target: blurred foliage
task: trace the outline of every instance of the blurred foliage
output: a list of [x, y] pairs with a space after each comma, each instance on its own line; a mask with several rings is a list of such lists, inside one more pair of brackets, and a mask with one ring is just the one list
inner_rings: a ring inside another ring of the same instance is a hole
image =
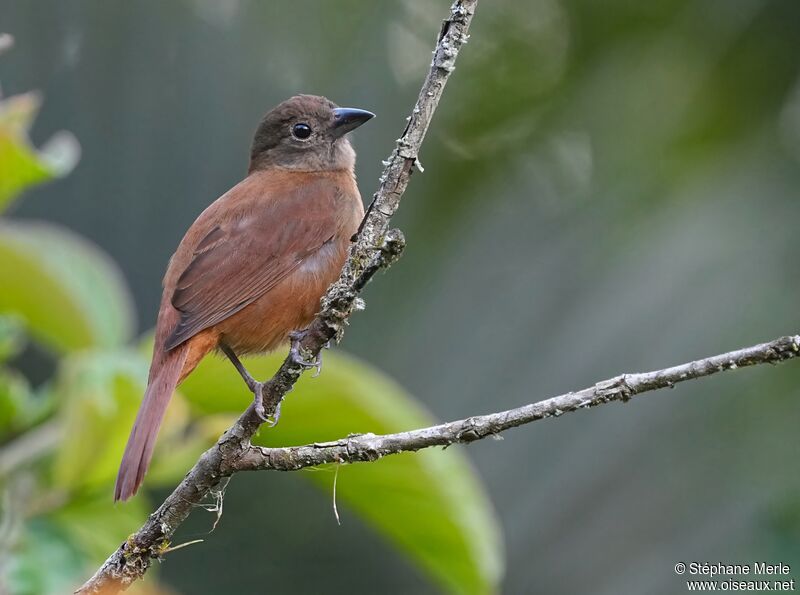
[[[145, 387], [150, 349], [132, 348], [133, 308], [128, 288], [115, 264], [98, 247], [64, 228], [3, 218], [0, 222], [0, 439], [0, 489], [2, 496], [0, 531], [0, 591], [21, 595], [61, 594], [78, 584], [142, 523], [152, 506], [144, 494], [115, 508], [110, 497], [119, 461]], [[401, 457], [342, 470], [337, 496], [447, 590], [456, 593], [493, 593], [497, 588], [503, 572], [503, 549], [494, 511], [474, 471], [461, 453], [451, 450]], [[344, 355], [330, 354], [321, 378], [302, 380], [284, 410], [284, 421], [277, 430], [261, 431], [260, 441], [274, 445], [304, 443], [337, 438], [353, 432], [391, 432], [434, 423], [434, 419], [398, 386], [366, 364]], [[252, 398], [229, 362], [213, 360], [204, 363], [171, 402], [146, 486], [173, 486]], [[27, 145], [26, 134], [38, 104], [30, 95], [0, 101], [0, 207], [28, 186], [64, 173]], [[29, 338], [54, 359], [54, 376], [35, 389], [14, 366]], [[250, 371], [265, 378], [279, 365], [280, 355], [247, 360]], [[329, 474], [303, 473], [326, 491], [330, 490]], [[149, 579], [140, 593], [164, 592]]]
[[39, 96], [33, 92], [4, 99], [0, 103], [0, 211], [2, 211], [19, 192], [30, 185], [50, 180], [68, 173], [77, 162], [79, 151], [77, 143], [71, 135], [65, 133], [55, 136], [40, 152], [33, 149], [28, 140], [28, 132], [38, 111], [40, 103]]
[[[48, 347], [61, 352], [92, 346], [112, 347], [121, 345], [130, 339], [133, 327], [133, 310], [130, 296], [118, 270], [108, 257], [87, 241], [68, 231], [48, 224], [12, 221], [0, 221], [0, 285], [5, 289], [0, 295], [0, 311], [15, 312], [24, 319], [28, 332]], [[19, 283], [18, 279], [25, 279], [27, 283]]]
[[[458, 593], [491, 593], [499, 583], [503, 570], [503, 546], [492, 507], [464, 455], [456, 449], [436, 450], [427, 449], [416, 453], [405, 453], [368, 464], [325, 468], [329, 473], [314, 469], [303, 474], [330, 493], [336, 476], [336, 498], [361, 515], [431, 572], [450, 591]], [[324, 368], [320, 378], [302, 377], [282, 406], [282, 417], [292, 421], [261, 432], [254, 442], [266, 446], [299, 445], [338, 439], [349, 433], [394, 433], [435, 424], [435, 420], [400, 387], [380, 373], [349, 356], [334, 352], [324, 354]], [[240, 385], [236, 371], [223, 359], [206, 359], [182, 385], [181, 394], [202, 415], [239, 412], [249, 399], [249, 394], [243, 386], [233, 392], [238, 400], [221, 400], [219, 396]], [[266, 377], [281, 364], [282, 355], [274, 354], [268, 358], [247, 358], [244, 365], [258, 377]], [[219, 423], [216, 434], [230, 425], [231, 417], [226, 415]]]

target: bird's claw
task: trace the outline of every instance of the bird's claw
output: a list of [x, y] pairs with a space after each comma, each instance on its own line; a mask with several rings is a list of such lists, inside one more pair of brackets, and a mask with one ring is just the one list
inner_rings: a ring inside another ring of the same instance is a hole
[[253, 381], [253, 384], [248, 383], [250, 389], [254, 395], [254, 406], [255, 412], [259, 419], [264, 422], [268, 421], [265, 411], [264, 398], [264, 394], [263, 389], [265, 385], [261, 382]]
[[321, 352], [317, 353], [313, 361], [309, 361], [301, 352], [302, 348], [300, 344], [308, 331], [293, 331], [289, 333], [290, 341], [291, 339], [290, 356], [293, 362], [305, 369], [316, 368], [316, 372], [312, 377], [316, 378], [320, 375], [322, 367], [322, 356]]
[[251, 390], [254, 394], [254, 407], [256, 415], [259, 419], [270, 427], [276, 426], [279, 420], [281, 411], [281, 405], [279, 402], [274, 412], [270, 417], [266, 414], [264, 389], [265, 383], [255, 381], [251, 384], [248, 384]]
[[272, 413], [271, 419], [268, 418], [264, 420], [270, 428], [275, 427], [278, 423], [281, 413], [281, 403], [278, 403], [273, 414]]

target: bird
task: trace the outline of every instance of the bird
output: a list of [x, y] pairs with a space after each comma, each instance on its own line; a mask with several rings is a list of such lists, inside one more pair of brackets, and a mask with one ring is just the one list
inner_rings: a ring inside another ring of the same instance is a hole
[[255, 130], [246, 177], [204, 210], [185, 233], [167, 267], [155, 330], [154, 346], [146, 390], [121, 460], [114, 491], [114, 501], [127, 500], [139, 490], [149, 465], [159, 429], [172, 394], [204, 357], [213, 352], [227, 355], [255, 395], [256, 411], [263, 417], [262, 384], [253, 380], [239, 360], [240, 355], [269, 352], [291, 342], [293, 358], [297, 355], [296, 342], [320, 309], [320, 300], [329, 286], [337, 279], [365, 211], [354, 175], [356, 155], [347, 134], [375, 116], [363, 109], [339, 107], [323, 96], [297, 95], [282, 102], [266, 113]]

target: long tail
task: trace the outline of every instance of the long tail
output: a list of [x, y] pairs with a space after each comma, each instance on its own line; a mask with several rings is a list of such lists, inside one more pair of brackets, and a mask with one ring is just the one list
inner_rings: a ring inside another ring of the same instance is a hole
[[115, 486], [114, 501], [126, 500], [135, 494], [140, 486], [150, 463], [157, 435], [170, 399], [180, 379], [187, 357], [188, 345], [184, 344], [154, 359], [153, 366], [147, 388], [123, 455]]

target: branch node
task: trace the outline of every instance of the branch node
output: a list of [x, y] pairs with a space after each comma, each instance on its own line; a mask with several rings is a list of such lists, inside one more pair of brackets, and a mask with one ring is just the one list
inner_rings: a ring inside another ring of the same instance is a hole
[[615, 400], [620, 400], [623, 402], [628, 402], [634, 393], [633, 389], [628, 383], [627, 375], [624, 374], [602, 382], [597, 383], [594, 388], [594, 393], [597, 402], [601, 402], [605, 403]]
[[461, 427], [455, 436], [455, 441], [467, 443], [481, 439], [486, 433], [478, 417], [473, 416], [465, 419], [462, 423]]

